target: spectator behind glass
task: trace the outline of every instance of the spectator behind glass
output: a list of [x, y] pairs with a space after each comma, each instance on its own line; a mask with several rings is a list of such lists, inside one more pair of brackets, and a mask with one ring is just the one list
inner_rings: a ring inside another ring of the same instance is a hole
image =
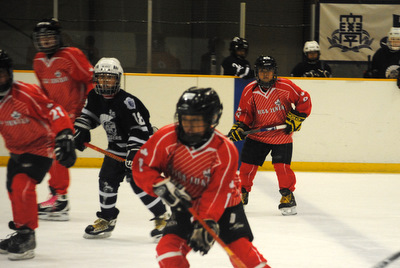
[[380, 43], [381, 47], [377, 50], [373, 56], [371, 66], [369, 66], [368, 70], [364, 72], [364, 78], [382, 78], [397, 79], [397, 85], [400, 89], [400, 27], [392, 27], [388, 33], [387, 37], [382, 38]]
[[297, 64], [293, 69], [290, 76], [297, 77], [332, 77], [332, 72], [330, 66], [324, 62], [319, 60], [321, 54], [320, 49], [318, 42], [314, 41], [307, 41], [305, 44], [303, 49], [304, 57], [303, 61]]
[[234, 37], [230, 44], [230, 50], [231, 54], [223, 60], [221, 67], [221, 74], [226, 75], [232, 75], [240, 77], [246, 79], [250, 78], [254, 78], [254, 72], [251, 68], [250, 63], [245, 59], [248, 55], [249, 45], [246, 39], [238, 37]]

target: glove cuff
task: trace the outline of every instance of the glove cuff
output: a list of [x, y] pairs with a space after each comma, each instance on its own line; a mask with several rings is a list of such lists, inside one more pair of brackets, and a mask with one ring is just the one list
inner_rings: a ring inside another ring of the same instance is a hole
[[249, 127], [242, 122], [239, 121], [235, 124], [237, 124], [239, 128], [241, 128], [245, 131], [249, 131], [250, 129], [250, 127]]

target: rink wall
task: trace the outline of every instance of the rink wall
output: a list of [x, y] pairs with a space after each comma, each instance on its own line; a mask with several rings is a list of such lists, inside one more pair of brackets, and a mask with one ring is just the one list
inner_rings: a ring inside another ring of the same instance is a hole
[[[365, 172], [383, 172], [400, 173], [400, 153], [400, 91], [396, 85], [395, 80], [366, 79], [323, 79], [297, 78], [291, 80], [310, 93], [313, 107], [310, 117], [306, 119], [300, 132], [294, 133], [294, 140], [293, 169], [299, 171]], [[182, 91], [192, 86], [209, 87], [216, 89], [223, 103], [224, 111], [218, 129], [224, 133], [228, 133], [233, 121], [235, 101], [235, 90], [237, 96], [240, 89], [240, 83], [235, 82], [235, 78], [224, 76], [166, 75], [144, 74], [125, 74], [123, 88], [140, 98], [150, 111], [152, 124], [159, 127], [173, 122], [176, 103]], [[103, 155], [88, 148], [84, 153], [79, 152], [76, 167], [97, 167], [101, 165]], [[103, 128], [100, 127], [92, 131], [92, 139], [91, 143], [105, 149], [107, 144]], [[32, 71], [15, 71], [15, 79], [31, 83], [38, 83]], [[8, 153], [1, 142], [0, 147], [0, 164], [5, 165], [8, 158]], [[262, 170], [271, 170], [270, 157], [268, 157]]]

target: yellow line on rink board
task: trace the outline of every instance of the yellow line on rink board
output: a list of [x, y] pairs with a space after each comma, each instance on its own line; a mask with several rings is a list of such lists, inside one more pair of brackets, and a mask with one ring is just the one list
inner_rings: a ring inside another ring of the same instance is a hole
[[[294, 171], [305, 172], [333, 172], [356, 173], [400, 173], [400, 163], [350, 163], [328, 162], [292, 162], [291, 166]], [[74, 166], [76, 168], [100, 168], [103, 162], [103, 158], [78, 158]], [[265, 162], [263, 166], [259, 167], [259, 171], [272, 171], [274, 170], [271, 162]], [[9, 157], [4, 156], [0, 156], [0, 166], [6, 166], [8, 161]]]

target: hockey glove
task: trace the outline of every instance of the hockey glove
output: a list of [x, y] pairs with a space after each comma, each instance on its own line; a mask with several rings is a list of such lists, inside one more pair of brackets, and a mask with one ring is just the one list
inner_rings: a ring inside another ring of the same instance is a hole
[[[207, 231], [198, 221], [194, 221], [193, 226], [194, 228], [192, 233], [190, 236], [188, 243], [189, 245], [195, 252], [200, 251], [200, 254], [203, 255], [207, 254], [210, 249], [213, 245], [215, 241], [213, 237]], [[209, 227], [218, 235], [219, 235], [219, 225], [215, 221], [210, 219], [205, 219], [207, 220], [204, 220]]]
[[295, 131], [299, 131], [301, 129], [301, 125], [304, 120], [305, 120], [307, 116], [305, 113], [301, 113], [297, 111], [292, 109], [287, 115], [286, 122], [285, 122], [287, 126], [285, 130], [287, 134], [289, 134]]
[[397, 79], [397, 85], [400, 90], [400, 68], [398, 69], [399, 75]]
[[90, 131], [87, 129], [75, 126], [75, 134], [74, 136], [75, 148], [80, 151], [84, 151], [86, 148], [87, 147], [83, 144], [91, 141], [91, 138]]
[[62, 165], [68, 168], [74, 165], [77, 158], [76, 152], [75, 151], [74, 140], [72, 132], [70, 129], [64, 129], [58, 133], [55, 139], [55, 152], [56, 158], [60, 163]]
[[228, 132], [228, 137], [233, 141], [239, 141], [243, 140], [246, 136], [247, 135], [243, 132], [251, 129], [243, 123], [241, 122], [236, 122], [232, 127], [229, 133]]
[[132, 168], [132, 165], [133, 159], [138, 150], [136, 149], [132, 149], [128, 150], [128, 151], [126, 155], [125, 163], [125, 167], [127, 171], [131, 172]]
[[185, 207], [190, 207], [191, 205], [191, 198], [189, 194], [185, 191], [185, 187], [181, 185], [176, 185], [171, 182], [169, 178], [168, 178], [154, 185], [153, 184], [153, 189], [154, 193], [162, 199], [165, 203], [171, 207], [175, 207], [179, 205], [183, 205]]

